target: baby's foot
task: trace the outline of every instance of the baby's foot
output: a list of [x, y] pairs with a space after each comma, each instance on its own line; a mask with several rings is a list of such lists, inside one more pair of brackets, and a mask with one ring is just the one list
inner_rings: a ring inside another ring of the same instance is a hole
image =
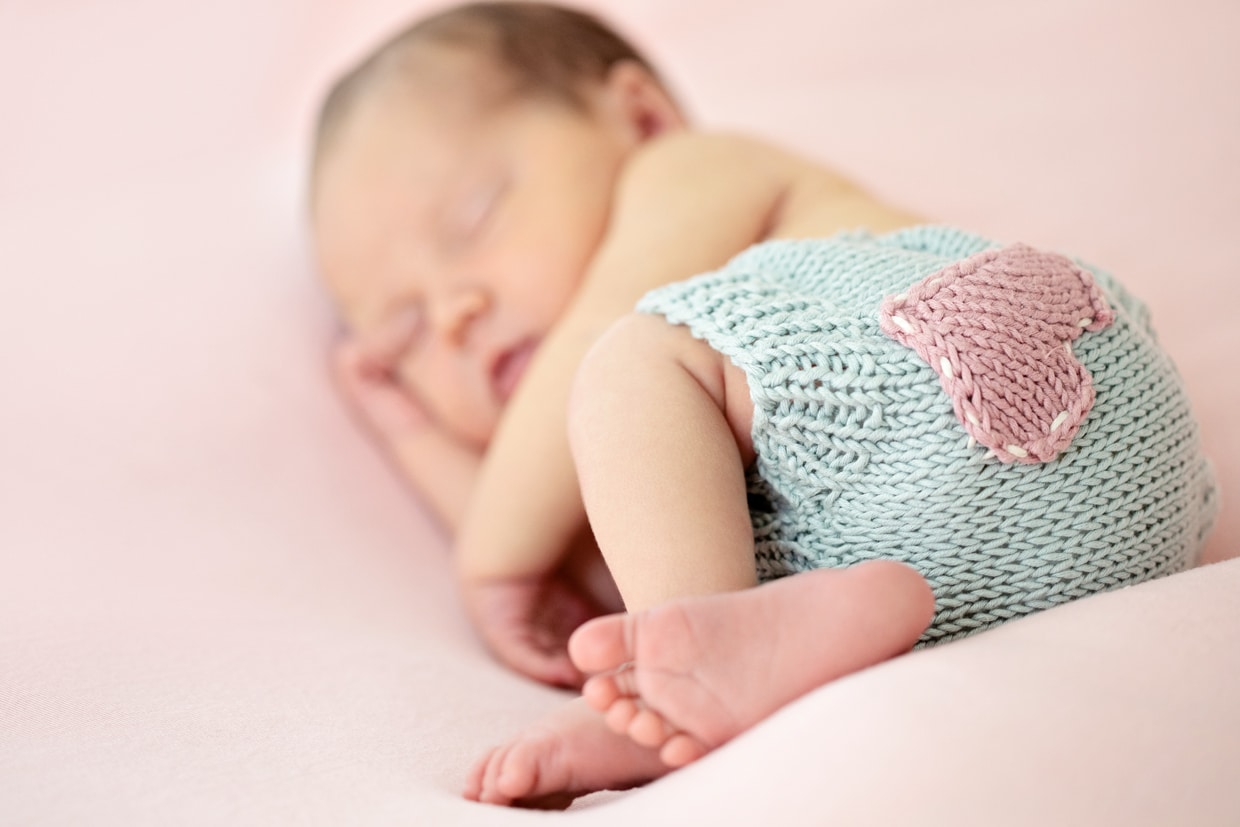
[[466, 798], [486, 803], [562, 809], [576, 796], [603, 789], [624, 789], [642, 784], [668, 773], [668, 767], [661, 762], [655, 752], [609, 730], [598, 714], [578, 697], [509, 743], [491, 750], [471, 769], [464, 794]]
[[582, 691], [588, 704], [603, 713], [608, 727], [641, 745], [659, 749], [662, 761], [670, 767], [680, 767], [709, 752], [803, 694], [834, 679], [886, 660], [911, 648], [932, 619], [935, 601], [927, 583], [915, 570], [896, 562], [874, 561], [842, 570], [823, 569], [793, 576], [747, 591], [683, 599], [641, 613], [600, 618], [583, 625], [570, 640], [569, 652], [578, 669], [592, 675]]

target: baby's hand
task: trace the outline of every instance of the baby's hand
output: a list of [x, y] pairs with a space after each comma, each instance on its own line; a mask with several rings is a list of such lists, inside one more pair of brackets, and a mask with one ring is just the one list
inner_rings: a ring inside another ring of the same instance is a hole
[[336, 346], [333, 356], [335, 374], [344, 394], [368, 425], [381, 437], [390, 442], [431, 425], [431, 418], [412, 394], [400, 384], [396, 373], [401, 359], [417, 332], [420, 320], [417, 314], [409, 313], [397, 317], [367, 336], [346, 335]]
[[567, 642], [573, 631], [584, 622], [607, 612], [562, 570], [547, 575], [505, 579], [463, 580], [461, 589], [465, 606], [484, 641], [498, 659], [510, 668], [536, 680], [556, 686], [579, 688], [585, 678], [568, 659]]

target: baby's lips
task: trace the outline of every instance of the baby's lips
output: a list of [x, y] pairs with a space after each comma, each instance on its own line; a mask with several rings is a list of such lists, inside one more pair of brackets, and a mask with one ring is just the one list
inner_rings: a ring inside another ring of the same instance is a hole
[[502, 353], [491, 365], [492, 383], [501, 402], [506, 402], [515, 390], [522, 377], [537, 346], [535, 342], [527, 340]]

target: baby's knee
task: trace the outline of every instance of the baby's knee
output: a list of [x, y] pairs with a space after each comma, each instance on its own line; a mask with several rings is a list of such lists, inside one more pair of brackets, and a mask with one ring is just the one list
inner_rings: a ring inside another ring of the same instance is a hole
[[578, 372], [578, 377], [587, 381], [589, 377], [602, 375], [614, 378], [618, 375], [631, 373], [634, 367], [653, 359], [659, 359], [670, 354], [668, 346], [674, 338], [675, 328], [662, 317], [640, 312], [633, 312], [621, 317], [606, 329], [584, 357]]
[[583, 358], [575, 374], [567, 409], [570, 442], [588, 438], [611, 417], [623, 416], [627, 401], [648, 382], [653, 371], [659, 366], [675, 360], [674, 327], [661, 317], [643, 313], [631, 313], [619, 319], [604, 332]]

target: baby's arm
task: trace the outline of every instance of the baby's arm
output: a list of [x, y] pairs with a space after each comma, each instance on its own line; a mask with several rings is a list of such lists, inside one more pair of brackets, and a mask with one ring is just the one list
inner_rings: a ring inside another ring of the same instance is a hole
[[[451, 534], [457, 531], [481, 464], [481, 455], [451, 437], [431, 419], [409, 390], [397, 378], [397, 369], [414, 329], [409, 319], [397, 319], [366, 337], [348, 336], [337, 345], [334, 355], [335, 372], [341, 388], [364, 425]], [[585, 526], [574, 544], [572, 557], [548, 576], [491, 581], [486, 589], [485, 605], [473, 606], [481, 627], [491, 630], [488, 641], [514, 669], [555, 685], [578, 686], [583, 678], [566, 656], [566, 641], [577, 626], [591, 618], [620, 609], [609, 577], [599, 578], [600, 563], [591, 533]]]
[[476, 603], [485, 599], [486, 584], [511, 579], [539, 578], [553, 574], [573, 536], [585, 525], [585, 515], [568, 446], [566, 408], [572, 378], [585, 353], [611, 323], [631, 311], [638, 298], [651, 288], [715, 268], [768, 233], [793, 174], [783, 155], [743, 138], [682, 133], [654, 141], [631, 161], [620, 185], [608, 235], [568, 312], [544, 342], [512, 400], [484, 460], [476, 489], [458, 538], [458, 560], [465, 596], [483, 635], [504, 661], [513, 661], [486, 627], [485, 609]]
[[566, 407], [572, 378], [585, 353], [611, 324], [631, 311], [637, 300], [650, 289], [715, 268], [765, 235], [787, 183], [783, 169], [759, 146], [744, 138], [683, 133], [659, 140], [633, 160], [620, 185], [609, 234], [564, 318], [546, 339], [513, 398], [488, 451], [458, 542], [459, 566], [465, 578], [501, 578], [542, 573], [555, 565], [569, 540], [585, 518], [567, 442]]

